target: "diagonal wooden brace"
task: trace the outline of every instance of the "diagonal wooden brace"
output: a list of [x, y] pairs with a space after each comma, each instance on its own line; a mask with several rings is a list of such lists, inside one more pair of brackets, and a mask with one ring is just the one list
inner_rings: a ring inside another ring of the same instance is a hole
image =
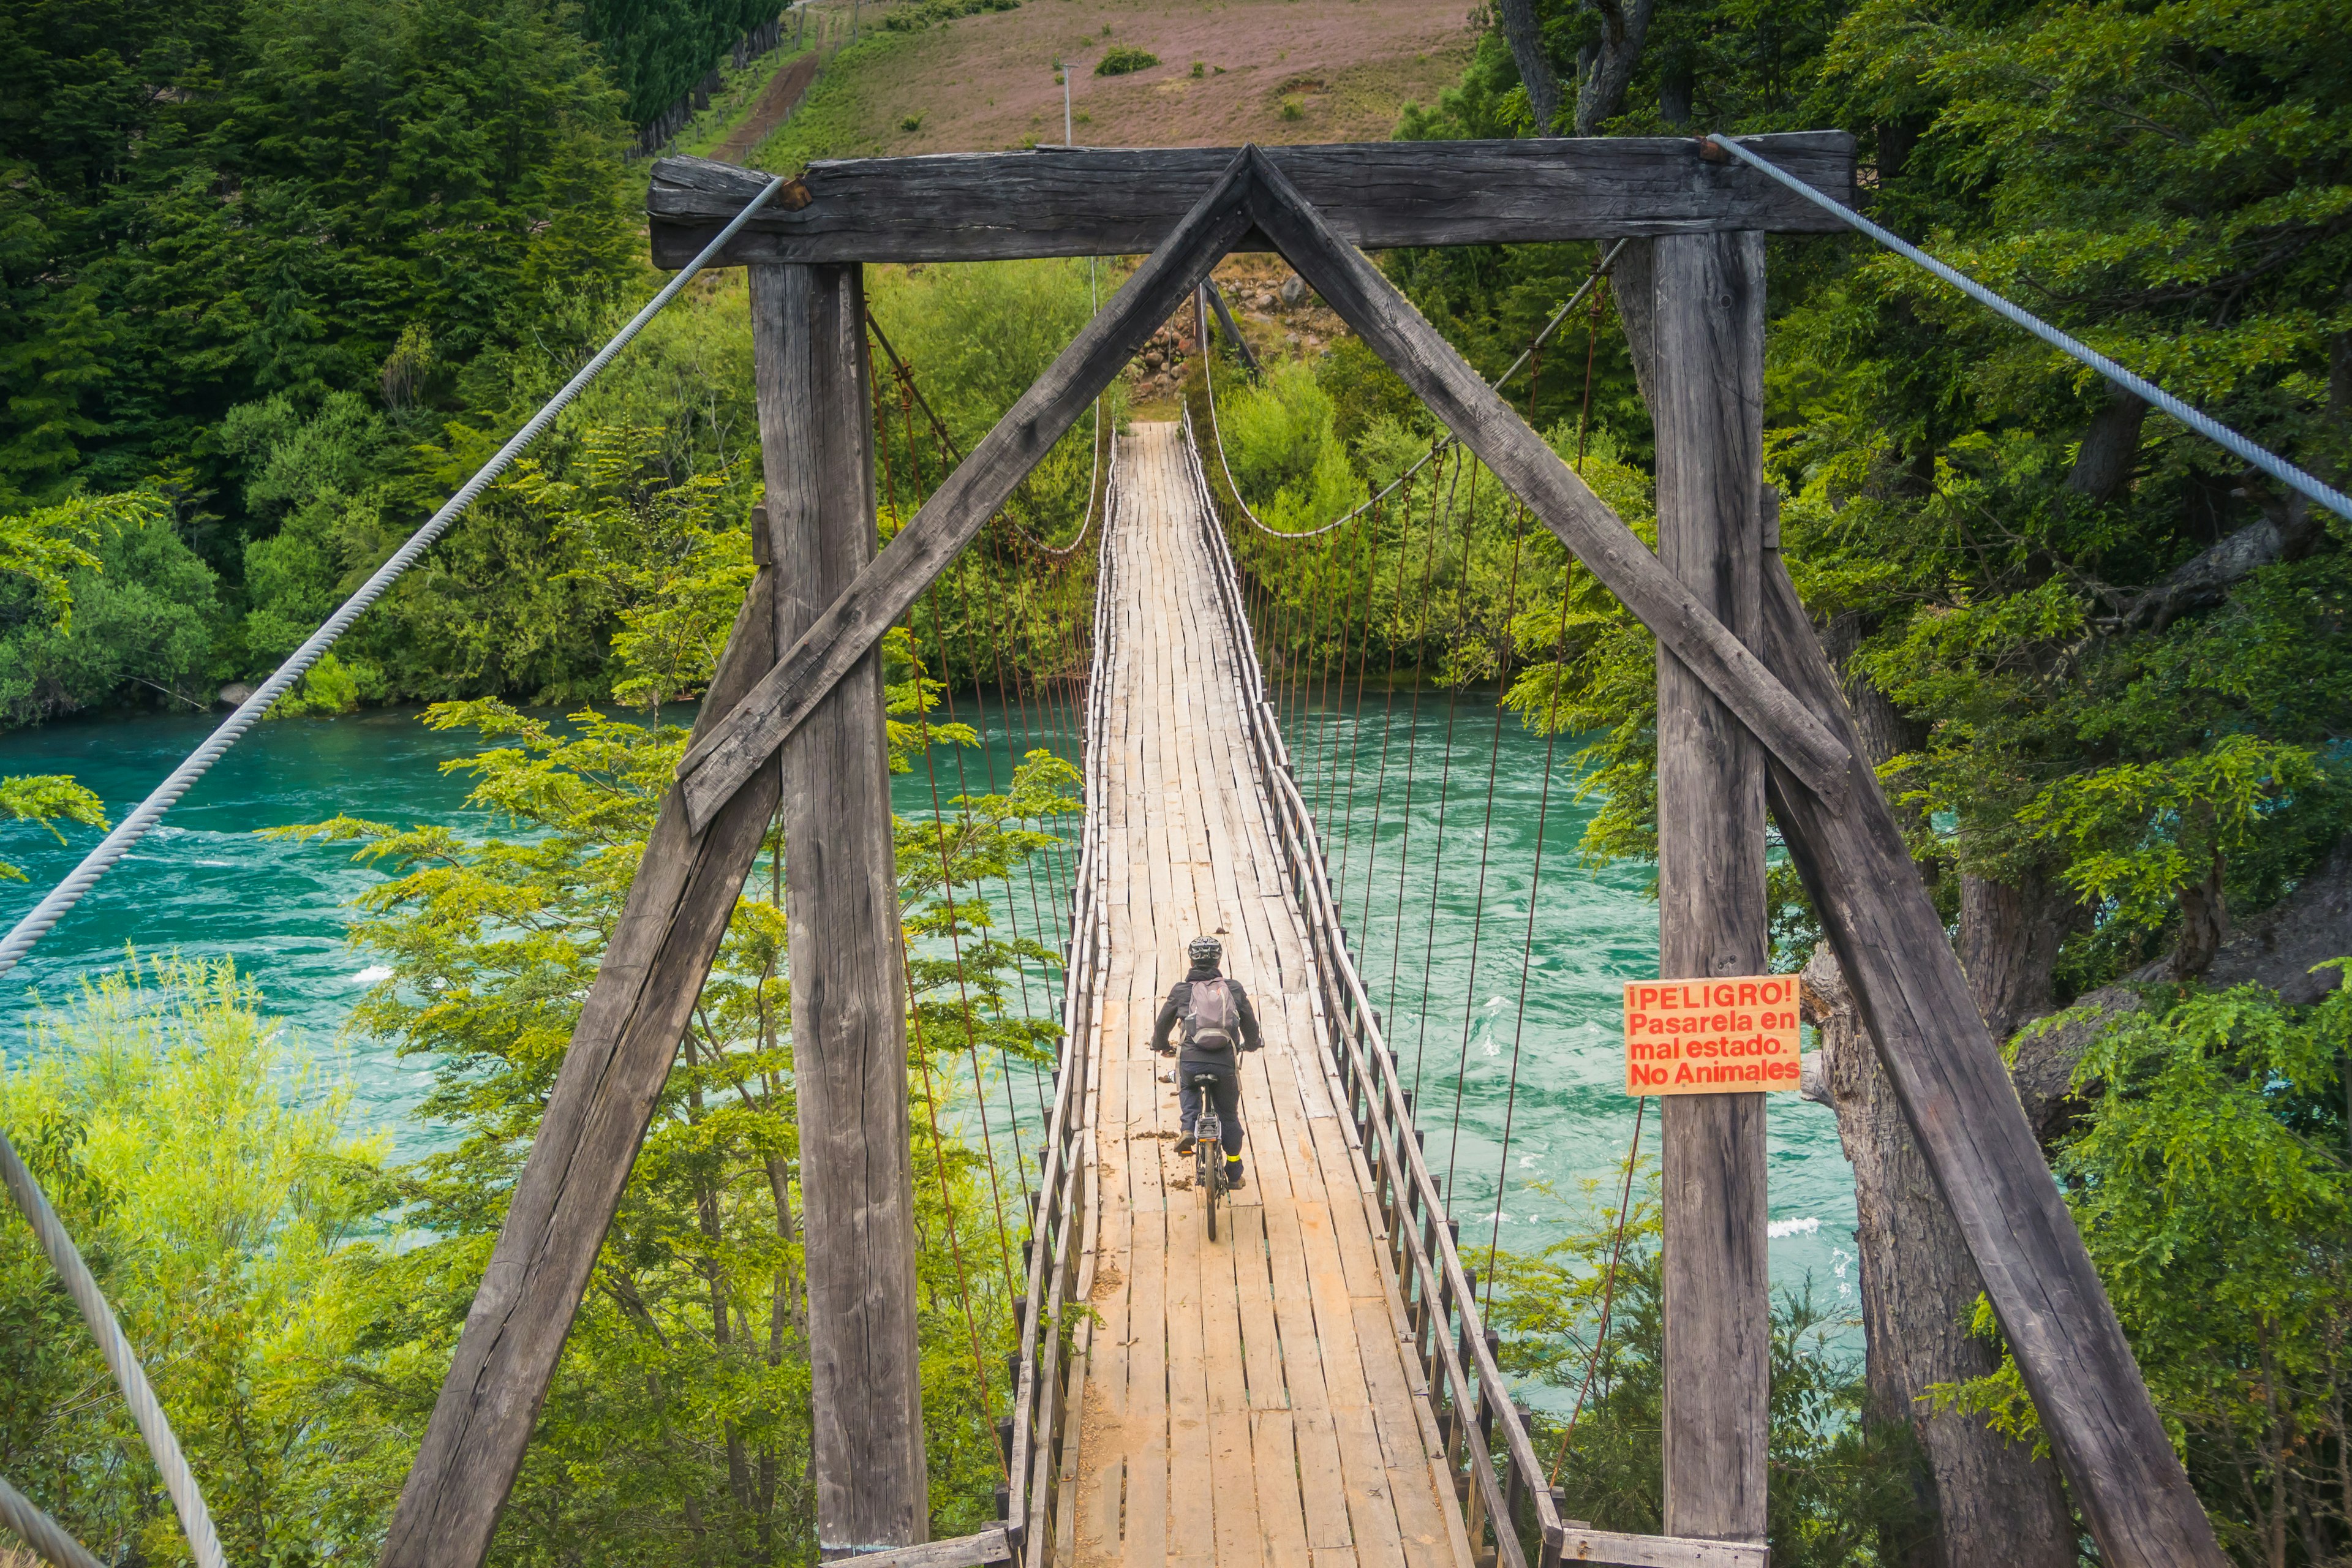
[[[2225, 1561], [2148, 1395], [2116, 1314], [2026, 1120], [2000, 1054], [1979, 1016], [1965, 976], [1882, 791], [1874, 783], [1834, 803], [1814, 797], [1776, 763], [1769, 773], [1769, 805], [1843, 968], [1914, 1136], [1953, 1214], [2033, 1400], [2042, 1428], [2106, 1563], [2136, 1568], [2180, 1565], [2217, 1568]], [[1838, 680], [1779, 554], [1767, 552], [1763, 574], [1765, 658], [1778, 675], [1849, 745], [1859, 746]]]
[[2221, 1563], [2212, 1531], [2166, 1436], [2101, 1282], [2057, 1191], [1875, 778], [1849, 761], [1860, 754], [1832, 673], [1777, 555], [1766, 559], [1766, 661], [1758, 660], [1665, 574], [1664, 568], [1353, 247], [1338, 238], [1270, 163], [1257, 171], [1256, 224], [1302, 275], [1450, 426], [1761, 741], [1769, 753], [1772, 808], [1855, 993], [1917, 1142], [1958, 1218], [2064, 1472], [2107, 1561], [2139, 1567]]
[[1013, 489], [1249, 228], [1254, 164], [1242, 153], [1116, 296], [981, 442], [907, 525], [807, 631], [737, 710], [688, 752], [677, 770], [690, 821], [698, 830], [712, 818], [822, 699], [904, 613], [999, 509]]
[[[776, 806], [780, 779], [772, 766], [703, 831], [688, 830], [679, 790], [666, 798], [571, 1041], [387, 1534], [381, 1568], [477, 1568], [486, 1554], [588, 1280], [688, 1019]], [[705, 723], [725, 711], [772, 662], [775, 570], [762, 567], [739, 615], [704, 701]]]
[[1255, 205], [1257, 226], [1307, 282], [1509, 489], [1540, 517], [1570, 550], [1810, 789], [1827, 797], [1844, 794], [1852, 767], [1848, 752], [1695, 596], [1353, 247], [1337, 237], [1272, 163], [1253, 147], [1244, 155], [1257, 159]]

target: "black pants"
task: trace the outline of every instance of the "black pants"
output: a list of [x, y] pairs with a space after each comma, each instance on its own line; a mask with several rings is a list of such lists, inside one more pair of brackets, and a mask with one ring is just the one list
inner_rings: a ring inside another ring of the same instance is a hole
[[1239, 1157], [1244, 1143], [1238, 1075], [1231, 1067], [1196, 1062], [1180, 1065], [1178, 1071], [1182, 1131], [1189, 1136], [1193, 1132], [1202, 1106], [1202, 1087], [1193, 1085], [1195, 1077], [1211, 1076], [1213, 1081], [1204, 1086], [1221, 1124], [1223, 1147], [1229, 1157]]

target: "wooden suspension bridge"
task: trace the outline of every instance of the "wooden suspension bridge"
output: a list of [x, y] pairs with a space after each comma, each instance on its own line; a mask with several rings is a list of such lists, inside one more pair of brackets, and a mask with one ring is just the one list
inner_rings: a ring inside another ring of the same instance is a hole
[[[1188, 434], [1144, 425], [1128, 439], [1103, 538], [1085, 725], [1087, 803], [1056, 1072], [1028, 1243], [999, 1524], [972, 1537], [929, 1542], [916, 1328], [904, 996], [877, 645], [1227, 251], [1276, 249], [1510, 492], [1657, 636], [1663, 975], [1755, 974], [1764, 967], [1767, 798], [1915, 1133], [1968, 1245], [2102, 1560], [2120, 1566], [2221, 1562], [1850, 724], [1837, 681], [1779, 559], [1761, 477], [1764, 233], [1825, 233], [1837, 222], [1704, 141], [1665, 138], [947, 156], [817, 164], [726, 242], [718, 262], [749, 266], [765, 489], [752, 585], [583, 1016], [393, 1524], [385, 1568], [480, 1563], [701, 979], [772, 816], [784, 825], [820, 1539], [824, 1553], [911, 1565], [1125, 1562], [1763, 1564], [1768, 1326], [1761, 1095], [1679, 1096], [1664, 1104], [1664, 1536], [1598, 1534], [1566, 1518], [1502, 1374], [1380, 1019], [1356, 973], [1318, 837], [1267, 702], [1243, 594]], [[1358, 248], [1632, 237], [1648, 242], [1619, 269], [1619, 301], [1657, 424], [1659, 548], [1651, 552], [1392, 289]], [[862, 263], [1145, 253], [1136, 274], [878, 554]], [[1219, 930], [1265, 1004], [1268, 1048], [1248, 1063], [1245, 1099], [1256, 1181], [1229, 1242], [1206, 1241], [1164, 1152], [1173, 1101], [1143, 1042], [1183, 938]], [[649, 198], [656, 259], [678, 266], [771, 188], [761, 176], [694, 159], [658, 164]], [[1813, 187], [1852, 194], [1851, 140], [1812, 132], [1742, 143]]]

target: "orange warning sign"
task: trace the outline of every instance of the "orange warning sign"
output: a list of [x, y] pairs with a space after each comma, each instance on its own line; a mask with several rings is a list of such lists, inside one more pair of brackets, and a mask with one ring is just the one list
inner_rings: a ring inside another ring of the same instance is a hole
[[1636, 1096], [1797, 1089], [1800, 1077], [1799, 978], [1769, 975], [1626, 983], [1624, 992], [1627, 1094]]

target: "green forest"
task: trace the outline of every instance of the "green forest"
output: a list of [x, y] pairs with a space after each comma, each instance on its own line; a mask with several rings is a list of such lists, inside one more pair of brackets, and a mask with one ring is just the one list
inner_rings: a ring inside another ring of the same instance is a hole
[[[2192, 1481], [2233, 1560], [2260, 1568], [2326, 1568], [2352, 1553], [2352, 528], [1854, 236], [1769, 243], [1767, 473], [1784, 553]], [[772, 14], [734, 0], [0, 0], [0, 727], [116, 709], [210, 707], [223, 686], [263, 678], [659, 286], [644, 238], [635, 132]], [[253, 981], [224, 963], [140, 952], [30, 1015], [0, 1074], [0, 1120], [71, 1226], [153, 1373], [237, 1563], [373, 1555], [503, 1213], [505, 1197], [682, 747], [675, 710], [707, 679], [752, 568], [746, 519], [761, 492], [746, 290], [740, 272], [699, 279], [279, 709], [427, 703], [425, 721], [479, 740], [457, 772], [475, 792], [467, 832], [340, 817], [299, 831], [383, 873], [353, 939], [390, 976], [368, 993], [360, 1024], [433, 1073], [422, 1115], [453, 1140], [419, 1162], [355, 1126], [347, 1083], [293, 1050]], [[2352, 6], [2344, 0], [1497, 0], [1458, 86], [1400, 110], [1400, 139], [1846, 130], [1876, 219], [2337, 487], [2352, 479]], [[814, 1556], [787, 966], [772, 837], [730, 929], [602, 1256], [494, 1553], [503, 1563], [804, 1563]], [[1933, 1194], [1866, 1174], [1904, 1154], [1865, 1046], [1828, 1089], [1863, 1184], [1863, 1364], [1827, 1348], [1823, 1314], [1802, 1298], [1773, 1324], [1775, 1561], [1926, 1567], [2095, 1562], [1969, 1266], [1942, 1295], [1901, 1247], [1935, 1242]], [[1328, 669], [1342, 658], [1502, 698], [1528, 725], [1574, 738], [1580, 781], [1602, 803], [1583, 847], [1595, 858], [1654, 856], [1654, 650], [1650, 636], [1458, 452], [1442, 455], [1360, 524], [1300, 545], [1236, 532], [1244, 569], [1279, 601], [1286, 670]], [[928, 405], [877, 375], [885, 538], [1118, 281], [1079, 262], [869, 269], [869, 300]], [[0, 1220], [0, 1471], [110, 1563], [188, 1559], [151, 1463], [66, 1297], [14, 1214]], [[950, 1140], [916, 1161], [924, 1368], [935, 1534], [992, 1519], [1018, 1213], [1008, 1226], [976, 1150]], [[1413, 465], [1441, 435], [1359, 342], [1294, 353], [1269, 337], [1265, 377], [1219, 360], [1213, 398], [1237, 495], [1272, 526], [1313, 529]], [[899, 761], [971, 686], [1066, 669], [1084, 595], [1018, 550], [975, 555], [887, 650]], [[1606, 1528], [1657, 1530], [1660, 1429], [1655, 1202], [1637, 1205], [1612, 1331], [1580, 1426], [1538, 1414], [1572, 1513]], [[1643, 275], [1639, 247], [1504, 392], [1635, 529], [1654, 529], [1651, 424], [1620, 309]], [[1483, 375], [1496, 376], [1599, 262], [1591, 244], [1389, 253], [1376, 259]], [[1057, 1041], [1014, 995], [1055, 954], [1010, 933], [965, 930], [964, 981], [918, 960], [910, 1078], [925, 1114], [970, 1036], [1006, 1064], [1049, 1064]], [[1612, 1240], [1593, 1228], [1496, 1265], [1507, 1367], [1560, 1398], [1579, 1392]], [[1044, 876], [1072, 826], [1076, 781], [1054, 757], [974, 795], [954, 854], [972, 866]], [[1055, 449], [1022, 489], [1013, 522], [1045, 541], [1070, 540], [1089, 514], [1103, 428], [1127, 416], [1123, 393]], [[1826, 1050], [1859, 1037], [1793, 878], [1775, 877], [1776, 970], [1805, 967]], [[0, 832], [95, 839], [97, 798], [66, 778], [0, 779]], [[973, 918], [957, 911], [936, 849], [901, 823], [901, 904], [917, 938]], [[1311, 596], [1345, 582], [1366, 605], [1352, 654]], [[801, 121], [776, 148], [821, 156], [827, 118]]]

